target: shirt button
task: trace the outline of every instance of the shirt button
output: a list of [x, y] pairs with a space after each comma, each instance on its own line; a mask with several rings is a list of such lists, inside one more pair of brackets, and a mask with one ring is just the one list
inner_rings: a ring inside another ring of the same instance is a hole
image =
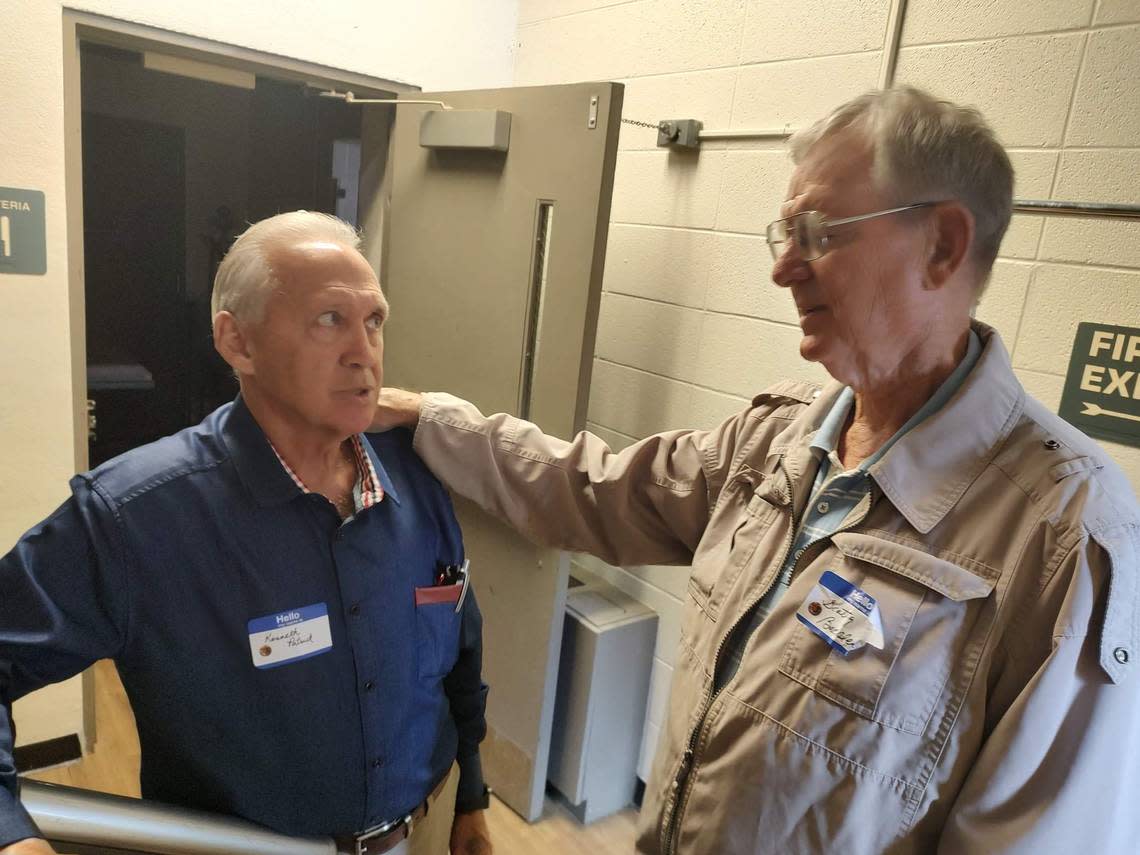
[[361, 609], [360, 604], [354, 604], [350, 607], [349, 611], [352, 616], [359, 616]]
[[821, 514], [826, 514], [829, 509], [829, 503], [825, 501], [822, 501], [817, 504], [817, 511]]
[[371, 691], [375, 688], [375, 684], [373, 680], [369, 680], [364, 683], [364, 689], [367, 691]]
[[380, 768], [383, 764], [383, 760], [379, 757], [375, 757], [371, 762], [371, 767], [375, 769]]
[[1119, 647], [1114, 650], [1114, 658], [1121, 664], [1127, 664], [1129, 660], [1129, 653], [1127, 649], [1122, 647]]

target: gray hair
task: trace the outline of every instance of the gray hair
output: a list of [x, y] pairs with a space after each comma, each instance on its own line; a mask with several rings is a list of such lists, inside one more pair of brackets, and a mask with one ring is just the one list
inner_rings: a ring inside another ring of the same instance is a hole
[[299, 210], [273, 216], [253, 224], [237, 238], [218, 267], [211, 296], [211, 316], [225, 310], [242, 320], [260, 321], [269, 294], [279, 285], [269, 260], [272, 250], [306, 242], [330, 242], [358, 250], [361, 242], [360, 236], [350, 224], [328, 214]]
[[979, 276], [979, 292], [988, 276], [1011, 218], [1014, 172], [1007, 154], [978, 110], [938, 99], [913, 86], [870, 91], [836, 108], [830, 115], [794, 135], [789, 142], [793, 161], [799, 163], [817, 142], [849, 127], [863, 132], [874, 149], [873, 178], [877, 187], [886, 192], [893, 205], [955, 198], [968, 208], [976, 221], [972, 258]]

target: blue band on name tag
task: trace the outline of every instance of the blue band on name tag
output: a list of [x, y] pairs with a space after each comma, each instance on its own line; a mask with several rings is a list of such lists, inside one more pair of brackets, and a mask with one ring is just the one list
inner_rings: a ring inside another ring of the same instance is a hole
[[864, 614], [869, 616], [874, 609], [876, 600], [861, 589], [828, 569], [821, 576], [819, 584], [834, 593]]
[[327, 616], [328, 612], [326, 603], [318, 603], [307, 606], [253, 619], [248, 622], [247, 629], [249, 633], [259, 632], [282, 628], [323, 616]]

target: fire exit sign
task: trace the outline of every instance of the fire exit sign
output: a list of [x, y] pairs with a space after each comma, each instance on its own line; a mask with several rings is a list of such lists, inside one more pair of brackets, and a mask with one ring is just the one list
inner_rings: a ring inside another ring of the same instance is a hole
[[1082, 322], [1078, 328], [1062, 398], [1059, 414], [1090, 436], [1127, 445], [1140, 446], [1140, 329]]
[[0, 274], [15, 274], [42, 275], [46, 273], [45, 210], [45, 199], [43, 191], [0, 187]]

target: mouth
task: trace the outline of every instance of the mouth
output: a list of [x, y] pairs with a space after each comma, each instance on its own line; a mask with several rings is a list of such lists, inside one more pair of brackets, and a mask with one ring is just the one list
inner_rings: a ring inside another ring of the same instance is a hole
[[815, 314], [819, 314], [826, 310], [826, 306], [819, 304], [821, 305], [805, 306], [797, 306], [798, 313], [801, 320], [802, 320]]
[[365, 386], [363, 387], [353, 387], [338, 391], [338, 396], [346, 397], [358, 401], [375, 401], [378, 396], [374, 387]]

